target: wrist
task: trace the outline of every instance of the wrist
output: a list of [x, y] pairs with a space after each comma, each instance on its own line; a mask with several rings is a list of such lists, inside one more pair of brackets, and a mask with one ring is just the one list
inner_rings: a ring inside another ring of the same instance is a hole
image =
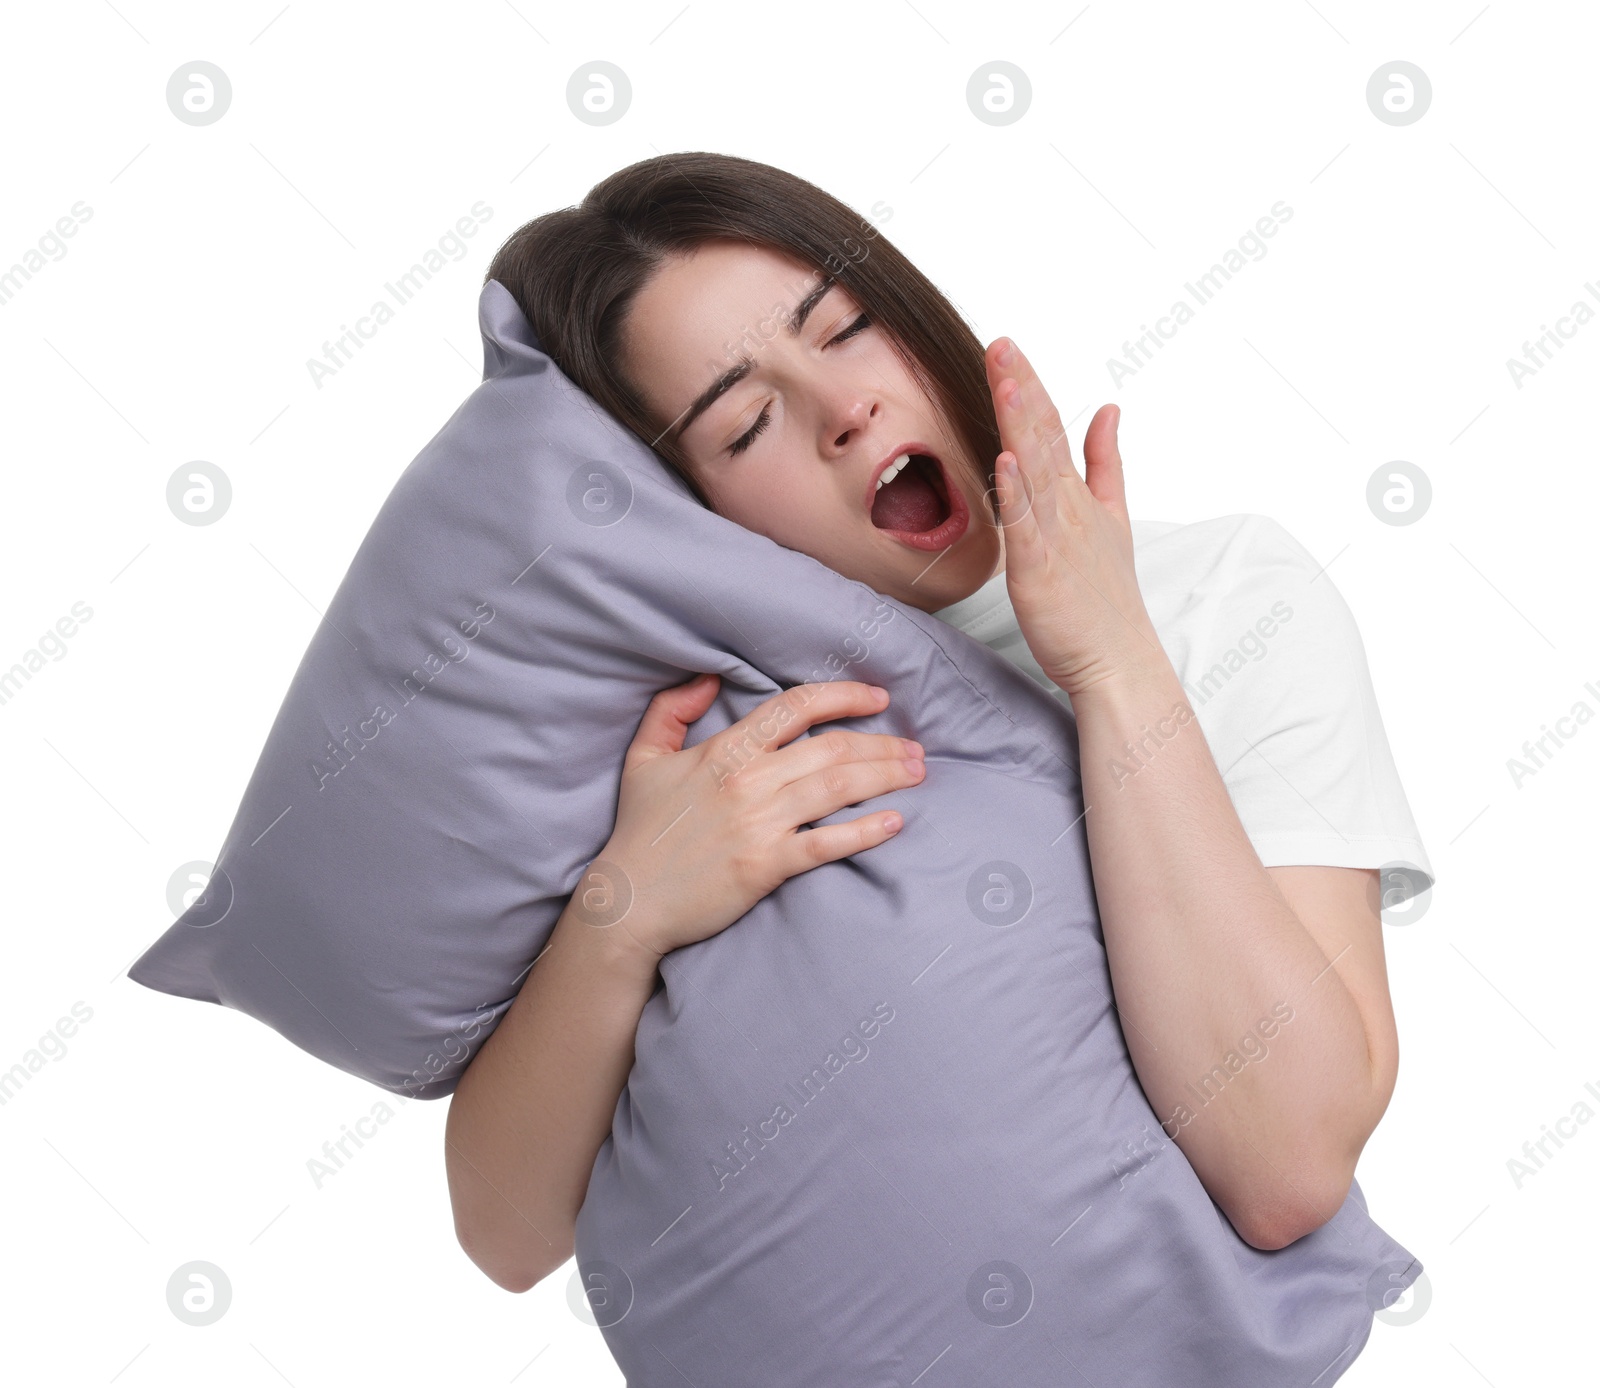
[[607, 967], [646, 977], [654, 977], [665, 950], [656, 945], [663, 933], [641, 901], [635, 883], [609, 844], [586, 866], [558, 923], [558, 929], [577, 939]]
[[632, 917], [603, 926], [588, 919], [570, 901], [552, 930], [549, 947], [580, 954], [594, 967], [609, 975], [631, 980], [635, 983], [652, 985], [660, 963], [661, 953], [650, 948], [632, 929]]
[[1050, 674], [1054, 683], [1068, 694], [1075, 710], [1084, 702], [1119, 702], [1182, 689], [1175, 670], [1152, 625], [1145, 624], [1116, 649], [1108, 650], [1067, 675]]

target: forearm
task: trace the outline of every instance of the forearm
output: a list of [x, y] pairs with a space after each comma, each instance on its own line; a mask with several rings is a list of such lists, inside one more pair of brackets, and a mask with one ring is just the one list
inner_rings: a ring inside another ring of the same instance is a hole
[[1172, 665], [1158, 647], [1132, 671], [1074, 694], [1093, 875], [1118, 1010], [1136, 1072], [1168, 1138], [1177, 1141], [1206, 1188], [1246, 1239], [1270, 1247], [1328, 1220], [1345, 1197], [1358, 1153], [1388, 1098], [1377, 1081], [1360, 1011], [1328, 959], [1285, 901], [1251, 845]]
[[464, 1073], [452, 1097], [446, 1128], [446, 1168], [458, 1239], [473, 1261], [501, 1286], [524, 1291], [572, 1255], [574, 1226], [594, 1160], [610, 1129], [616, 1102], [632, 1066], [634, 1037], [640, 1014], [654, 987], [656, 964], [615, 928], [596, 928], [574, 917], [570, 904], [552, 931], [549, 946], [532, 967], [517, 998]]
[[[925, 773], [921, 744], [897, 736], [833, 730], [801, 739], [800, 734], [830, 719], [878, 713], [890, 702], [887, 690], [853, 680], [800, 685], [767, 699], [723, 732], [684, 749], [687, 729], [707, 712], [720, 684], [716, 676], [699, 675], [652, 697], [624, 759], [614, 831], [568, 903], [514, 1002], [458, 1082], [446, 1124], [447, 1171], [459, 1242], [498, 1285], [522, 1292], [571, 1256], [576, 1218], [631, 1067], [639, 1018], [654, 990], [664, 955], [717, 935], [787, 878], [883, 843], [900, 829], [900, 816], [877, 810], [844, 823], [802, 829], [850, 805], [919, 783]], [[692, 807], [695, 820], [672, 833]]]

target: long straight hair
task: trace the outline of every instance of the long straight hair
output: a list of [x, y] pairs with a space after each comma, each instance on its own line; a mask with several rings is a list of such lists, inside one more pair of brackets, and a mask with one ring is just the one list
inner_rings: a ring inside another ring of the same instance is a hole
[[660, 437], [671, 421], [655, 421], [620, 366], [622, 329], [632, 301], [666, 258], [712, 240], [733, 240], [770, 248], [835, 279], [890, 341], [932, 403], [941, 409], [978, 464], [982, 486], [992, 489], [994, 461], [1001, 448], [979, 340], [954, 306], [872, 223], [811, 182], [767, 164], [714, 152], [658, 155], [626, 167], [596, 184], [578, 206], [553, 211], [521, 225], [497, 250], [484, 281], [497, 280], [511, 293], [537, 333], [541, 348], [573, 382], [654, 450], [683, 479], [700, 503], [712, 508], [675, 441]]

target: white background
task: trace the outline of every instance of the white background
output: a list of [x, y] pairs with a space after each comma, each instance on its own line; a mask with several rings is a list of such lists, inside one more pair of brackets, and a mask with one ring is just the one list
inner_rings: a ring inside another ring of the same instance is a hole
[[[80, 199], [93, 216], [0, 310], [6, 432], [0, 669], [10, 668], [80, 600], [94, 615], [0, 710], [10, 940], [0, 1010], [0, 1070], [19, 1065], [76, 1002], [93, 1016], [0, 1107], [7, 1214], [4, 1363], [30, 1383], [621, 1383], [600, 1337], [567, 1307], [568, 1266], [520, 1298], [494, 1287], [455, 1244], [441, 1156], [445, 1103], [411, 1102], [319, 1190], [306, 1163], [384, 1097], [242, 1015], [142, 990], [120, 971], [166, 927], [173, 871], [215, 855], [300, 655], [387, 489], [481, 377], [475, 303], [492, 252], [523, 220], [578, 199], [606, 173], [658, 152], [705, 149], [754, 157], [803, 175], [861, 210], [892, 208], [883, 228], [990, 339], [1010, 333], [1031, 353], [1079, 445], [1093, 406], [1118, 401], [1133, 513], [1178, 522], [1244, 511], [1273, 515], [1321, 559], [1360, 620], [1390, 741], [1439, 880], [1425, 918], [1385, 930], [1403, 1053], [1399, 1089], [1358, 1170], [1375, 1218], [1424, 1261], [1433, 1301], [1410, 1325], [1377, 1324], [1348, 1385], [1566, 1383], [1593, 1361], [1591, 1301], [1600, 1123], [1586, 1126], [1517, 1189], [1506, 1163], [1600, 1085], [1591, 855], [1600, 719], [1517, 788], [1506, 761], [1580, 699], [1600, 712], [1600, 648], [1594, 624], [1597, 322], [1518, 388], [1505, 363], [1600, 280], [1595, 8], [1578, 3], [965, 5], [942, 0], [751, 4], [179, 5], [83, 0], [8, 10], [1, 268], [19, 259]], [[305, 365], [481, 198], [494, 215], [468, 248], [320, 390]], [[1111, 358], [1280, 199], [1293, 219], [1136, 377], [1113, 384]], [[215, 1326], [191, 1328], [167, 1310], [167, 1278], [197, 1258], [225, 1271], [234, 1301]], [[168, 477], [195, 459], [224, 469], [234, 500], [217, 525], [180, 525], [165, 502]], [[598, 58], [630, 75], [632, 106], [609, 127], [582, 124], [565, 104], [569, 75]], [[1366, 105], [1368, 76], [1398, 58], [1430, 75], [1433, 104], [1414, 125], [1383, 124]], [[1011, 126], [982, 124], [965, 103], [969, 75], [998, 58], [1029, 74], [1033, 103]], [[1368, 477], [1394, 459], [1425, 470], [1434, 501], [1414, 525], [1381, 524], [1365, 503]], [[224, 118], [195, 128], [168, 111], [168, 77], [197, 58], [222, 67], [234, 91]]]

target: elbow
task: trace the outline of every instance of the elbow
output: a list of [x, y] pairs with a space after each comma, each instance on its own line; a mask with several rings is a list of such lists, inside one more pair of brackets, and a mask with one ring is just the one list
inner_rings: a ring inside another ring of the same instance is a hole
[[456, 1241], [469, 1260], [497, 1286], [514, 1293], [526, 1292], [573, 1255], [575, 1231], [573, 1220], [551, 1212], [530, 1196], [523, 1197], [533, 1208], [525, 1210], [512, 1203], [484, 1173], [452, 1133], [447, 1122], [445, 1163]]
[[511, 1293], [524, 1293], [531, 1289], [541, 1278], [509, 1274], [491, 1270], [480, 1263], [480, 1268], [493, 1284]]
[[[1399, 1052], [1391, 1034], [1387, 1042], [1371, 1051], [1371, 1083], [1361, 1091], [1355, 1107], [1338, 1128], [1339, 1138], [1313, 1154], [1300, 1153], [1298, 1162], [1280, 1159], [1281, 1170], [1299, 1170], [1292, 1180], [1274, 1178], [1270, 1193], [1258, 1192], [1236, 1220], [1231, 1209], [1226, 1212], [1243, 1240], [1261, 1251], [1276, 1251], [1309, 1235], [1331, 1221], [1349, 1197], [1359, 1156], [1386, 1109], [1395, 1085]], [[1273, 1167], [1275, 1177], [1279, 1176], [1280, 1166]]]
[[508, 1292], [524, 1294], [572, 1257], [572, 1249], [552, 1246], [536, 1259], [515, 1256], [500, 1243], [477, 1239], [458, 1225], [456, 1230], [458, 1242], [470, 1261], [494, 1283]]
[[1277, 1251], [1315, 1231], [1324, 1221], [1309, 1218], [1293, 1219], [1267, 1215], [1245, 1220], [1242, 1227], [1236, 1226], [1241, 1238], [1253, 1248], [1266, 1252]]
[[482, 1260], [474, 1258], [474, 1262], [489, 1280], [505, 1291], [518, 1294], [527, 1292], [543, 1278], [544, 1273], [533, 1271], [521, 1266], [500, 1265], [488, 1260]]
[[542, 1276], [516, 1275], [499, 1275], [485, 1270], [486, 1276], [499, 1287], [511, 1293], [525, 1293], [542, 1280]]
[[1340, 1168], [1323, 1174], [1320, 1179], [1296, 1182], [1295, 1197], [1287, 1200], [1259, 1201], [1235, 1219], [1230, 1211], [1230, 1220], [1244, 1242], [1261, 1251], [1277, 1251], [1320, 1229], [1340, 1211], [1349, 1195], [1353, 1179], [1353, 1169]]

